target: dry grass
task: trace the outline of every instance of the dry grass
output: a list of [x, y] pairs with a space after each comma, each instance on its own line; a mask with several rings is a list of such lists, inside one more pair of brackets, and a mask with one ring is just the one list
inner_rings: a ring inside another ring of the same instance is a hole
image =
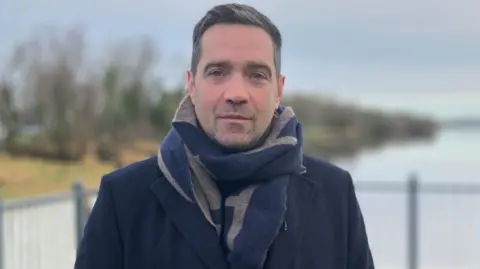
[[[93, 155], [86, 156], [82, 162], [78, 163], [68, 164], [31, 158], [13, 158], [7, 155], [0, 155], [0, 183], [2, 191], [2, 196], [7, 199], [49, 194], [63, 191], [67, 191], [71, 189], [73, 184], [76, 180], [81, 179], [87, 188], [98, 188], [101, 177], [105, 174], [110, 172], [116, 168], [111, 164], [99, 162]], [[134, 149], [126, 150], [122, 153], [121, 158], [124, 165], [146, 158], [156, 151], [159, 142], [139, 142], [138, 148], [136, 143]]]

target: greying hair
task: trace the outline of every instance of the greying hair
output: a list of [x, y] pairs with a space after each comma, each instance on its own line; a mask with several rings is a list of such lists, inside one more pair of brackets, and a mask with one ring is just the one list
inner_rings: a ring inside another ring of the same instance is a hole
[[239, 24], [259, 27], [269, 34], [273, 42], [274, 48], [274, 62], [277, 75], [278, 77], [280, 75], [281, 63], [281, 56], [282, 38], [279, 30], [269, 18], [254, 8], [250, 6], [242, 4], [235, 4], [231, 4], [217, 5], [208, 11], [205, 15], [195, 26], [193, 33], [193, 46], [191, 62], [191, 71], [195, 76], [201, 55], [201, 40], [205, 32], [214, 25], [221, 24]]

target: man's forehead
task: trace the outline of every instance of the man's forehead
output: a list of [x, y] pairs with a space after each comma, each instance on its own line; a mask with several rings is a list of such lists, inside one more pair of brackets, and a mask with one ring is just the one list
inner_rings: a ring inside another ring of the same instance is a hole
[[265, 30], [260, 27], [251, 25], [237, 24], [224, 24], [220, 23], [212, 26], [203, 33], [202, 39], [205, 43], [205, 40], [210, 40], [214, 41], [219, 40], [224, 40], [230, 37], [235, 37], [239, 39], [248, 38], [250, 39], [253, 38], [261, 39], [265, 41], [270, 44], [273, 44], [273, 41], [270, 36]]
[[233, 64], [240, 64], [244, 65], [248, 62], [260, 62], [271, 66], [274, 62], [274, 45], [272, 40], [268, 34], [262, 29], [258, 27], [241, 25], [217, 25], [206, 31], [201, 41], [201, 62], [214, 62], [227, 61]]

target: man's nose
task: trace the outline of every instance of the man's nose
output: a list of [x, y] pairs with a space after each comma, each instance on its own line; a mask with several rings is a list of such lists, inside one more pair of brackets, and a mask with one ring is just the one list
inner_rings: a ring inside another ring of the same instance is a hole
[[230, 103], [235, 104], [242, 104], [247, 103], [249, 98], [248, 89], [246, 84], [247, 84], [242, 75], [237, 75], [233, 76], [228, 84], [227, 88], [225, 92], [225, 100]]

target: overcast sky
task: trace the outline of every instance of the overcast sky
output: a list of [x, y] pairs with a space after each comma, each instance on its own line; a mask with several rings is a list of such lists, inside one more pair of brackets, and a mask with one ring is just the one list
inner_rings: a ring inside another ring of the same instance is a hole
[[[399, 0], [395, 1], [377, 0], [296, 1], [290, 0], [240, 1], [252, 5], [270, 17], [279, 27], [284, 37], [283, 72], [287, 77], [287, 90], [301, 89], [320, 92], [361, 103], [421, 112], [443, 117], [480, 115], [480, 0]], [[0, 5], [0, 59], [4, 59], [15, 43], [26, 38], [39, 27], [53, 25], [59, 27], [67, 27], [80, 23], [85, 27], [89, 43], [99, 52], [103, 46], [123, 38], [133, 38], [148, 34], [157, 41], [163, 55], [163, 64], [168, 67], [164, 74], [172, 81], [177, 81], [188, 65], [191, 48], [191, 33], [194, 24], [212, 5], [227, 2], [208, 0], [197, 1], [187, 0], [166, 1], [162, 0], [105, 0], [101, 1], [85, 0], [80, 1], [62, 0], [1, 0]]]

